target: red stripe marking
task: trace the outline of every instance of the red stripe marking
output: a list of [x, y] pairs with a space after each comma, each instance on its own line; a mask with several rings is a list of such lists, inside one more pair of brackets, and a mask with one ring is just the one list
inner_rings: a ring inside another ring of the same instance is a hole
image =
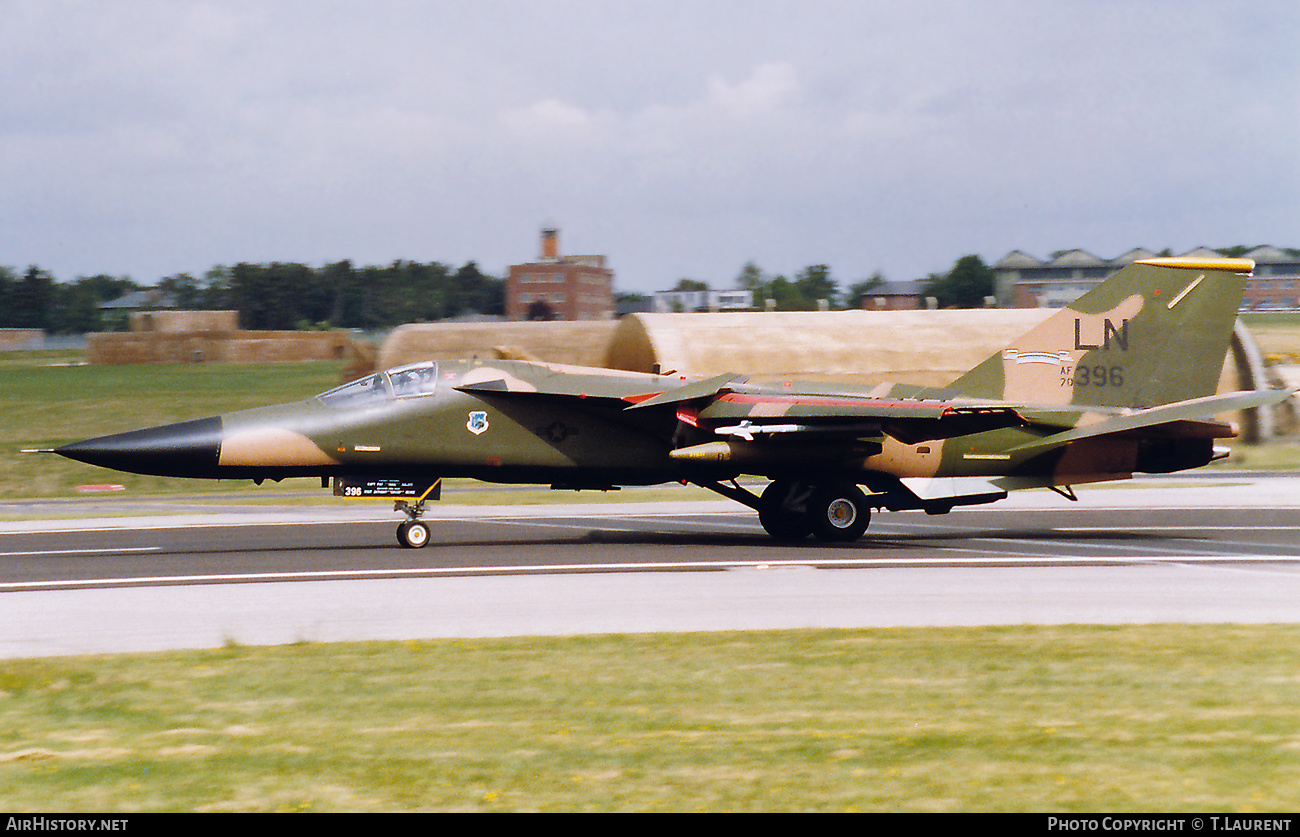
[[728, 393], [719, 397], [718, 400], [739, 403], [776, 403], [806, 405], [847, 406], [876, 406], [906, 408], [933, 408], [946, 407], [945, 402], [933, 401], [898, 401], [864, 397], [850, 400], [828, 396], [775, 396]]

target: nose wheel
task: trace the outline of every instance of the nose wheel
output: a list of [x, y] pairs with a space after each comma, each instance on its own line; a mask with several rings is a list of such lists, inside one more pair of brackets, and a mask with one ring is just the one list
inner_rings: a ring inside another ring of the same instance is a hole
[[424, 522], [414, 519], [402, 523], [397, 530], [397, 539], [400, 545], [409, 548], [423, 548], [429, 542], [431, 535], [430, 527]]

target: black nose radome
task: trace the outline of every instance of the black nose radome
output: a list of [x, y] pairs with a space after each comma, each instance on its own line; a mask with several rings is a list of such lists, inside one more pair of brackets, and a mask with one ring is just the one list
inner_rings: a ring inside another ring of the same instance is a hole
[[84, 440], [57, 448], [55, 452], [66, 457], [98, 466], [134, 473], [164, 476], [191, 477], [215, 476], [220, 454], [222, 421], [220, 417], [206, 418]]

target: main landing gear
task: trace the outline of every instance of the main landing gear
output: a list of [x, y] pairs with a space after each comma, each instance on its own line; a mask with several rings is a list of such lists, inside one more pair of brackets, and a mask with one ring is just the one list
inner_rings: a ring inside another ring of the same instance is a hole
[[871, 502], [858, 486], [847, 481], [815, 484], [789, 479], [777, 479], [768, 485], [758, 497], [734, 482], [697, 482], [702, 486], [756, 509], [762, 526], [774, 539], [787, 542], [799, 541], [811, 534], [823, 542], [851, 542], [861, 537], [867, 529], [871, 514]]
[[816, 486], [791, 480], [780, 479], [771, 483], [760, 496], [759, 514], [760, 522], [768, 533], [777, 540], [790, 541], [800, 540], [810, 534], [825, 542], [851, 542], [861, 537], [868, 527], [871, 511], [866, 495], [855, 484], [839, 483]]

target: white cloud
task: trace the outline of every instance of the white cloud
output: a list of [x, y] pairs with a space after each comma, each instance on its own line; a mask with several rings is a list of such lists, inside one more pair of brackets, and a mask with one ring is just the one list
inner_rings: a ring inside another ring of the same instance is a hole
[[731, 116], [744, 117], [760, 117], [777, 115], [797, 96], [799, 89], [795, 68], [789, 63], [761, 64], [744, 80], [734, 85], [717, 75], [711, 77], [708, 83], [708, 104]]
[[1046, 4], [1013, 0], [975, 4], [749, 0], [630, 5], [496, 0], [476, 3], [123, 2], [8, 4], [0, 38], [0, 264], [40, 263], [62, 277], [102, 270], [145, 279], [239, 259], [478, 260], [494, 270], [532, 253], [537, 225], [556, 222], [574, 248], [609, 254], [623, 285], [646, 288], [690, 275], [725, 284], [751, 258], [779, 272], [827, 261], [845, 281], [882, 269], [894, 279], [942, 269], [968, 251], [994, 258], [1011, 249], [1170, 247], [1240, 240], [1296, 246], [1299, 191], [1300, 7], [1280, 0], [1234, 9], [1210, 2]]

